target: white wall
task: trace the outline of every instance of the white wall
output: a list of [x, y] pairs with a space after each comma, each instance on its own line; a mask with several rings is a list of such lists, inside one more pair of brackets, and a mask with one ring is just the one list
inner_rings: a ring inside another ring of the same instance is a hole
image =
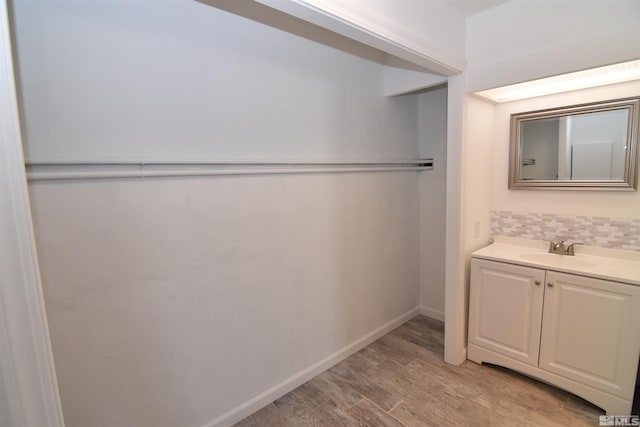
[[483, 246], [488, 242], [490, 230], [490, 217], [491, 203], [494, 189], [491, 185], [496, 172], [492, 164], [495, 154], [494, 141], [496, 137], [494, 125], [494, 105], [472, 96], [464, 96], [464, 121], [463, 128], [462, 189], [463, 247], [467, 254]]
[[147, 1], [54, 2], [17, 0], [15, 4], [16, 11], [18, 56], [26, 126], [26, 153], [28, 158], [112, 158], [149, 156], [158, 157], [237, 159], [383, 159], [412, 157], [417, 151], [414, 136], [395, 131], [404, 128], [417, 132], [406, 120], [414, 120], [412, 101], [396, 98], [384, 100], [377, 89], [382, 83], [382, 71], [379, 65], [220, 11], [210, 6], [190, 1], [151, 2]]
[[388, 322], [410, 311], [418, 305], [418, 227], [417, 180], [413, 173], [317, 175], [131, 181], [83, 182], [62, 184], [38, 183], [30, 185], [52, 341], [67, 426], [153, 425], [158, 426], [201, 426], [292, 378]]
[[[30, 187], [47, 310], [67, 427], [121, 425], [200, 426], [218, 419], [224, 426], [270, 391], [284, 390], [331, 356], [413, 312], [419, 301], [419, 173], [391, 173], [96, 181], [32, 182]], [[292, 36], [196, 2], [38, 2], [14, 1], [17, 49], [25, 125], [26, 155], [33, 159], [165, 158], [239, 160], [409, 159], [419, 155], [419, 97], [382, 97], [382, 66], [315, 43]]]
[[472, 92], [518, 82], [640, 58], [640, 46], [636, 41], [640, 39], [640, 28], [637, 24], [640, 14], [640, 3], [635, 0], [610, 0], [606, 1], [592, 0], [512, 0], [499, 6], [469, 17], [466, 26], [467, 89]]
[[445, 290], [445, 236], [446, 206], [445, 202], [446, 182], [447, 101], [447, 88], [438, 88], [419, 95], [420, 121], [420, 158], [434, 158], [434, 169], [428, 173], [421, 173], [419, 180], [420, 202], [420, 304], [422, 312], [432, 317], [444, 320]]

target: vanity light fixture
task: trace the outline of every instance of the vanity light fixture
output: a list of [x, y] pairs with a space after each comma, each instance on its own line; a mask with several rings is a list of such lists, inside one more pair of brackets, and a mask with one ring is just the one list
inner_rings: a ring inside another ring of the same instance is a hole
[[500, 103], [553, 94], [630, 81], [640, 79], [640, 60], [626, 62], [540, 79], [477, 92], [475, 94], [494, 102]]

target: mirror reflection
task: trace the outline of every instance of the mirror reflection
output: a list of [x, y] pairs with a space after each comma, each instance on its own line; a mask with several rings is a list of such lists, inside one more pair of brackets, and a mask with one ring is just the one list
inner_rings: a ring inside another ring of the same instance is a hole
[[636, 160], [638, 123], [638, 99], [627, 99], [556, 109], [516, 114], [512, 115], [512, 127], [510, 188], [563, 187], [587, 187], [625, 189], [634, 189], [636, 185]]
[[607, 111], [527, 121], [522, 123], [521, 136], [522, 165], [519, 179], [552, 179], [570, 180], [574, 179], [599, 180], [622, 180], [624, 172], [625, 152], [627, 134], [628, 114], [626, 110]]

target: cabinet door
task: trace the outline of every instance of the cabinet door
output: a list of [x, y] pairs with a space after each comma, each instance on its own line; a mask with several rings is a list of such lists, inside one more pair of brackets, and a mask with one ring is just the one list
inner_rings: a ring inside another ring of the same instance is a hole
[[633, 396], [640, 346], [640, 287], [602, 280], [547, 271], [547, 281], [545, 293], [540, 355], [540, 368], [624, 398], [629, 399]]
[[543, 300], [545, 272], [543, 270], [484, 260], [472, 259], [470, 294], [469, 327], [469, 342], [534, 366], [538, 364], [539, 341]]

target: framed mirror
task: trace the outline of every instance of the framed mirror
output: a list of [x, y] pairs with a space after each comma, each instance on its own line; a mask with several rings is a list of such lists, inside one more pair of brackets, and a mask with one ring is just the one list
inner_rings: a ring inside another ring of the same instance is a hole
[[509, 180], [509, 189], [539, 189], [633, 191], [637, 190], [638, 137], [640, 112], [640, 98], [636, 97], [512, 114], [511, 125]]

